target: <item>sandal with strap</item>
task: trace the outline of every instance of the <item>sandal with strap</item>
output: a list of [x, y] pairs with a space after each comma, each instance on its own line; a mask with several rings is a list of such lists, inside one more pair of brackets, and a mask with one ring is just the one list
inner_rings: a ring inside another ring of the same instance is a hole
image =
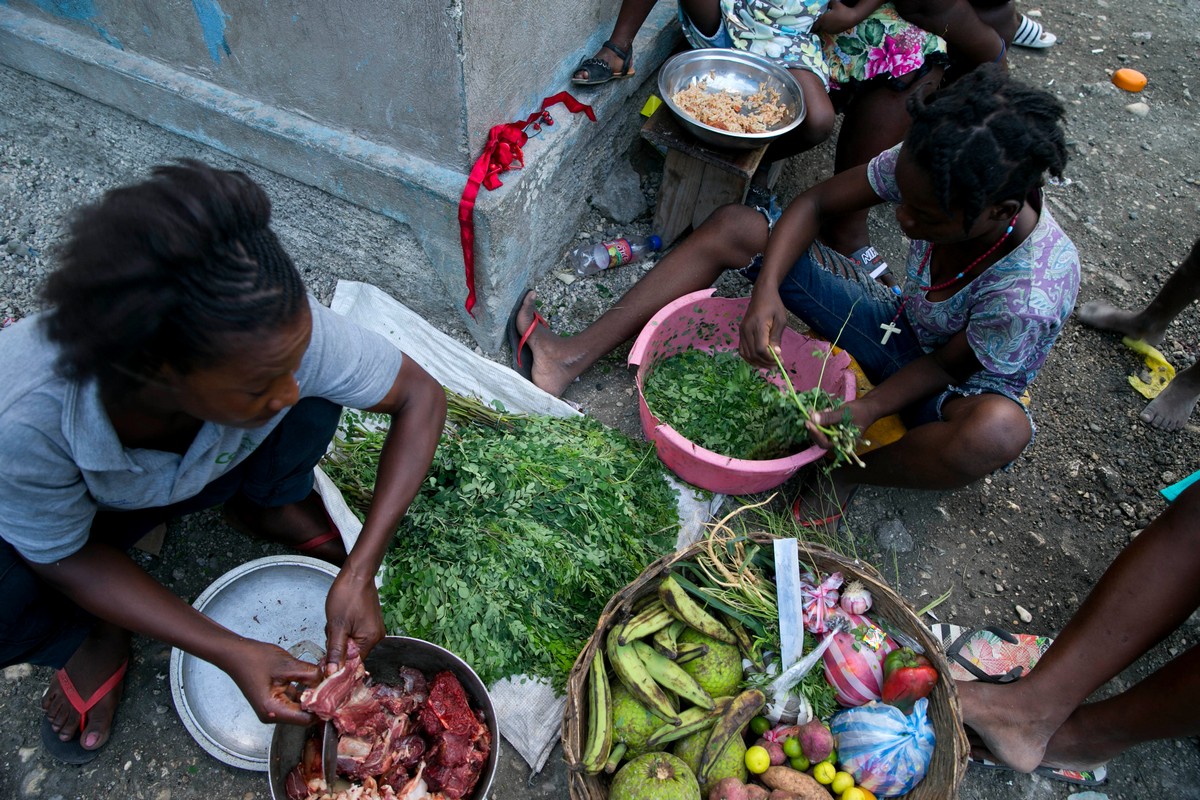
[[79, 732], [76, 737], [68, 741], [61, 740], [53, 728], [48, 717], [43, 716], [41, 728], [41, 741], [45, 750], [57, 759], [69, 764], [80, 765], [88, 763], [96, 758], [107, 743], [96, 749], [84, 749], [81, 739], [86, 729], [87, 713], [118, 686], [125, 676], [128, 666], [128, 659], [125, 659], [115, 672], [97, 688], [93, 694], [85, 700], [79, 693], [73, 682], [64, 669], [57, 670], [56, 675], [66, 698], [79, 715]]
[[[599, 85], [617, 78], [623, 78], [635, 75], [632, 64], [632, 43], [626, 50], [614, 44], [610, 39], [603, 43], [602, 47], [610, 50], [622, 59], [622, 67], [620, 71], [614, 71], [608, 63], [595, 56], [584, 59], [577, 67], [572, 78], [572, 84], [586, 86]], [[586, 72], [587, 76], [583, 78], [575, 77], [581, 71]]]
[[1056, 35], [1045, 30], [1041, 24], [1022, 13], [1018, 28], [1012, 39], [1012, 45], [1035, 49], [1043, 49], [1048, 48], [1055, 44], [1057, 40]]
[[549, 327], [546, 321], [535, 308], [533, 319], [524, 331], [518, 331], [517, 317], [526, 299], [533, 290], [529, 290], [522, 297], [512, 312], [508, 327], [508, 342], [512, 351], [512, 368], [526, 379], [532, 381], [533, 353], [527, 342], [537, 325]]

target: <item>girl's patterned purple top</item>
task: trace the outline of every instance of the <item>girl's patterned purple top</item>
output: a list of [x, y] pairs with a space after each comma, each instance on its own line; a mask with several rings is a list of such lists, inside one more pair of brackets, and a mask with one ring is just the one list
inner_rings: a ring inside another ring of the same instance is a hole
[[[903, 289], [907, 317], [927, 353], [943, 345], [954, 335], [966, 329], [968, 342], [984, 370], [961, 385], [1019, 398], [1035, 377], [1074, 307], [1080, 281], [1080, 264], [1076, 247], [1046, 208], [1040, 191], [1032, 203], [1039, 214], [1034, 230], [1022, 243], [946, 300], [930, 302], [919, 287], [929, 285], [928, 265], [917, 274], [932, 243], [918, 240], [910, 243]], [[899, 202], [901, 198], [894, 174], [901, 144], [876, 156], [868, 166], [868, 177], [875, 192], [886, 201]]]

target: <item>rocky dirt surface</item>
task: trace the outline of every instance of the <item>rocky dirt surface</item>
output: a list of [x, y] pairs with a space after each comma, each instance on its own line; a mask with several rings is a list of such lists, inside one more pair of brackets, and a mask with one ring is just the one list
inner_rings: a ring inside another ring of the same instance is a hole
[[[1141, 362], [1115, 338], [1070, 321], [1034, 387], [1037, 442], [1013, 468], [960, 491], [937, 493], [867, 489], [857, 495], [848, 528], [861, 550], [916, 606], [951, 591], [934, 613], [944, 621], [1048, 634], [1060, 628], [1114, 556], [1165, 507], [1158, 490], [1200, 468], [1200, 416], [1180, 433], [1160, 433], [1137, 420], [1144, 401], [1126, 383]], [[1011, 61], [1016, 76], [1056, 93], [1068, 107], [1072, 158], [1064, 182], [1046, 189], [1049, 207], [1078, 245], [1085, 270], [1080, 302], [1100, 298], [1138, 307], [1151, 298], [1200, 233], [1200, 135], [1195, 94], [1200, 89], [1200, 4], [1195, 0], [1134, 4], [1068, 0], [1045, 8], [1042, 20], [1060, 39], [1049, 51], [1013, 50]], [[68, 209], [114, 185], [140, 179], [153, 164], [187, 156], [250, 171], [275, 201], [276, 226], [314, 292], [328, 302], [336, 278], [371, 280], [372, 271], [396, 258], [388, 249], [397, 225], [307, 187], [245, 164], [58, 88], [0, 67], [0, 317], [20, 318], [38, 309], [37, 286], [52, 267], [51, 246], [60, 238]], [[167, 679], [169, 647], [139, 639], [113, 742], [95, 762], [82, 768], [62, 766], [43, 754], [38, 743], [39, 700], [50, 670], [20, 666], [4, 669], [0, 694], [0, 796], [15, 798], [147, 798], [152, 800], [268, 797], [264, 776], [228, 767], [209, 756], [192, 740], [174, 711]], [[211, 512], [174, 523], [160, 556], [137, 556], [151, 573], [189, 601], [222, 573], [250, 559], [282, 551], [236, 535]], [[1139, 746], [1110, 763], [1110, 782], [1097, 790], [1113, 798], [1200, 798], [1200, 756], [1195, 739]], [[607, 307], [642, 273], [638, 265], [566, 284], [566, 261], [550, 266], [537, 285], [544, 313], [559, 332], [578, 331]], [[636, 397], [621, 351], [599, 362], [566, 395], [606, 422], [637, 433]], [[969, 800], [1067, 797], [1081, 789], [1010, 772], [970, 770], [960, 792]], [[546, 770], [534, 776], [507, 747], [492, 798], [566, 798], [565, 771], [556, 752]], [[1200, 622], [1195, 618], [1097, 694], [1103, 696], [1128, 687], [1198, 641]], [[1171, 328], [1161, 349], [1178, 368], [1200, 355], [1200, 313], [1192, 306]], [[790, 164], [778, 189], [785, 200], [827, 172], [832, 150], [827, 146]], [[641, 196], [616, 201], [627, 207], [653, 201], [662, 160], [641, 145], [630, 157], [641, 176]], [[578, 240], [649, 230], [649, 212], [624, 225], [597, 211]], [[876, 243], [893, 264], [901, 263], [902, 240], [886, 213], [873, 218]], [[1136, 97], [1113, 88], [1107, 74], [1119, 66], [1133, 66], [1150, 76], [1150, 86]], [[748, 288], [733, 276], [720, 283], [722, 293], [745, 293]], [[466, 337], [454, 322], [438, 321], [449, 334]]]

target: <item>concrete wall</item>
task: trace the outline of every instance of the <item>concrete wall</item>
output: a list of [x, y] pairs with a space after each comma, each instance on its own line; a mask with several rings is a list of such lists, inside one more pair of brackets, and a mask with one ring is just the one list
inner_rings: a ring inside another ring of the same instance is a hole
[[476, 211], [478, 305], [473, 319], [461, 310], [466, 294], [456, 209], [467, 175], [493, 125], [525, 118], [545, 97], [567, 87], [573, 66], [608, 36], [619, 0], [592, 2], [461, 0], [332, 0], [321, 4], [296, 0], [0, 0], [0, 62], [52, 81], [244, 159], [327, 190], [402, 222], [422, 246], [412, 257], [428, 286], [383, 286], [398, 296], [425, 298], [425, 314], [458, 313], [486, 349], [498, 350], [509, 310], [538, 265], [555, 260], [574, 233], [592, 184], [606, 173], [609, 161], [636, 137], [636, 93], [677, 39], [673, 2], [658, 7], [637, 42], [639, 76], [580, 96], [596, 108], [600, 124], [572, 119], [561, 107], [554, 112], [558, 125], [527, 147], [527, 169], [507, 174], [503, 190], [481, 194]]

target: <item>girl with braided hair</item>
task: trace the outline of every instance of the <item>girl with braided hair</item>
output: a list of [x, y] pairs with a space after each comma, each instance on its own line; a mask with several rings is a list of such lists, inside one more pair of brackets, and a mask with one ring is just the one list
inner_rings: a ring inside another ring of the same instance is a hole
[[[514, 333], [533, 384], [558, 396], [592, 364], [632, 337], [669, 301], [711, 285], [725, 270], [738, 269], [757, 283], [741, 331], [741, 353], [748, 361], [771, 369], [789, 310], [853, 354], [877, 388], [847, 407], [861, 429], [900, 410], [912, 431], [897, 442], [864, 455], [868, 467], [834, 470], [834, 501], [826, 511], [812, 496], [797, 502], [800, 519], [836, 523], [846, 500], [859, 483], [936, 488], [962, 486], [1014, 460], [1032, 439], [1032, 420], [1020, 400], [1073, 307], [1080, 277], [1076, 249], [1043, 205], [1039, 189], [1045, 173], [1060, 175], [1066, 159], [1061, 106], [1049, 95], [1012, 80], [998, 67], [987, 64], [934, 95], [911, 104], [912, 128], [904, 142], [799, 194], [770, 232], [765, 216], [743, 205], [722, 206], [589, 327], [572, 336], [554, 335], [536, 309], [534, 291], [527, 292], [514, 314]], [[819, 239], [823, 224], [839, 215], [886, 202], [897, 203], [896, 219], [912, 241], [903, 293], [897, 296], [860, 262], [843, 255]]]
[[[817, 415], [817, 424], [830, 424], [845, 412], [862, 431], [881, 418], [900, 412], [910, 431], [900, 439], [864, 455], [865, 467], [842, 467], [831, 472], [832, 488], [811, 486], [797, 501], [794, 513], [802, 524], [835, 524], [858, 485], [865, 484], [943, 490], [966, 485], [1015, 460], [1034, 437], [1033, 419], [1022, 399], [1073, 309], [1080, 277], [1077, 251], [1045, 206], [1040, 190], [1046, 172], [1060, 177], [1067, 158], [1062, 128], [1063, 107], [1049, 94], [1012, 80], [996, 66], [985, 64], [929, 98], [910, 100], [911, 127], [905, 141], [861, 167], [839, 174], [801, 194], [783, 214], [770, 237], [742, 329], [741, 354], [752, 363], [770, 367], [789, 309], [854, 355], [876, 388], [839, 410]], [[895, 295], [860, 267], [815, 241], [823, 219], [883, 202], [896, 202], [896, 220], [911, 242], [904, 285]], [[812, 425], [813, 438], [827, 448], [828, 440]]]
[[[326, 598], [328, 663], [341, 663], [349, 640], [368, 651], [385, 633], [373, 579], [393, 533], [427, 473], [444, 421], [445, 397], [437, 382], [390, 343], [328, 310], [307, 295], [297, 270], [269, 226], [270, 201], [248, 176], [187, 161], [157, 168], [146, 182], [113, 190], [74, 217], [59, 267], [43, 289], [49, 309], [8, 328], [0, 338], [0, 460], [0, 662], [49, 665], [57, 669], [43, 700], [42, 743], [51, 754], [70, 763], [86, 763], [107, 742], [129, 656], [131, 632], [156, 638], [210, 662], [229, 674], [263, 722], [310, 723], [291, 695], [292, 682], [317, 682], [319, 670], [274, 645], [242, 638], [208, 619], [145, 573], [125, 552], [149, 530], [175, 516], [223, 504], [226, 517], [237, 529], [308, 552], [342, 566]], [[313, 485], [313, 468], [331, 440], [343, 405], [389, 414], [393, 424], [383, 451], [374, 501], [357, 541], [348, 554]]]

